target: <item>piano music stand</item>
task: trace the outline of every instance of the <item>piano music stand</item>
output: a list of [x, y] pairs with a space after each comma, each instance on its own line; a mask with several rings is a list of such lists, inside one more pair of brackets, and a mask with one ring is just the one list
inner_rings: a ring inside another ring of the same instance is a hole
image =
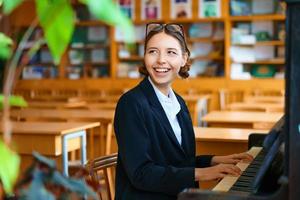
[[286, 87], [285, 100], [285, 114], [286, 118], [285, 133], [285, 146], [284, 169], [284, 173], [280, 179], [281, 187], [274, 193], [267, 196], [249, 195], [215, 192], [198, 189], [189, 189], [179, 194], [178, 200], [203, 200], [214, 199], [223, 200], [227, 199], [234, 200], [255, 200], [259, 199], [264, 200], [298, 200], [300, 197], [300, 191], [299, 187], [300, 183], [300, 158], [299, 154], [300, 150], [300, 58], [299, 54], [300, 46], [300, 0], [285, 0], [287, 5], [286, 22], [286, 62], [285, 83]]

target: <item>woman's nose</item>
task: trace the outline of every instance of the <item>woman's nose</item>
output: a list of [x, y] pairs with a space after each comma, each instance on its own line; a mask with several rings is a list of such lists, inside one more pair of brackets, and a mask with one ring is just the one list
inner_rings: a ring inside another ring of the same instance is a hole
[[165, 63], [166, 62], [166, 58], [165, 57], [161, 52], [158, 57], [158, 63]]

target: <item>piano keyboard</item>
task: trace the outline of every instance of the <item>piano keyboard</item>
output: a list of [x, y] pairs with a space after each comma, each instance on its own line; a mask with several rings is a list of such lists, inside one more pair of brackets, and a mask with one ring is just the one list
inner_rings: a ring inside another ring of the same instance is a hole
[[248, 152], [249, 154], [253, 156], [254, 160], [250, 163], [245, 163], [241, 162], [236, 165], [240, 168], [243, 173], [238, 177], [239, 176], [231, 176], [229, 175], [223, 178], [212, 190], [215, 191], [219, 191], [226, 192], [230, 190], [238, 191], [251, 192], [250, 184], [253, 180], [257, 171], [257, 169], [262, 161], [264, 156], [264, 151], [262, 151], [262, 147], [252, 147]]

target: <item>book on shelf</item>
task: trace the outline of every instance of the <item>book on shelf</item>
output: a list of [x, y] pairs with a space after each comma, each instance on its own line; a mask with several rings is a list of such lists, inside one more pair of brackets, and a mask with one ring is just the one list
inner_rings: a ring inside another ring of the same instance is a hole
[[143, 57], [144, 55], [144, 44], [139, 44], [138, 47], [138, 56]]
[[244, 16], [251, 15], [252, 13], [252, 8], [251, 1], [253, 0], [230, 0], [230, 12], [231, 16]]
[[145, 20], [154, 19], [161, 19], [161, 0], [142, 0], [141, 3], [141, 19]]
[[189, 36], [191, 38], [206, 38], [211, 37], [213, 32], [212, 23], [192, 23], [188, 30]]
[[53, 63], [53, 58], [49, 50], [43, 50], [43, 48], [40, 52], [40, 59], [41, 63]]
[[194, 61], [192, 64], [190, 71], [189, 70], [190, 77], [193, 77], [194, 78], [204, 73], [207, 65], [208, 63], [207, 61], [203, 61], [197, 60], [198, 61]]
[[267, 60], [274, 59], [275, 55], [275, 50], [274, 46], [261, 46], [247, 47], [241, 46], [243, 47], [237, 46], [231, 46], [230, 49], [230, 56], [233, 62], [240, 63], [253, 63], [257, 61], [263, 60]]
[[224, 24], [222, 23], [215, 23], [215, 31], [213, 33], [213, 38], [216, 39], [224, 39], [225, 35], [224, 34]]
[[[259, 41], [263, 41], [270, 40], [274, 37], [274, 25], [272, 21], [253, 21], [251, 24], [252, 29], [252, 33], [256, 35], [256, 39]], [[261, 35], [260, 39], [259, 36], [259, 35]], [[263, 36], [264, 35], [266, 36]]]
[[260, 14], [270, 14], [274, 13], [275, 8], [274, 5], [275, 7], [275, 2], [274, 2], [275, 0], [252, 0], [252, 13], [255, 14], [259, 15]]
[[200, 0], [199, 5], [199, 9], [198, 7], [199, 12], [199, 16], [200, 18], [213, 17], [221, 17], [221, 1], [219, 0]]
[[108, 66], [99, 66], [101, 67], [94, 66], [92, 69], [91, 76], [92, 78], [107, 77], [109, 76]]
[[85, 54], [83, 50], [77, 50], [73, 49], [69, 51], [68, 54], [69, 58], [69, 62], [72, 64], [82, 64], [84, 62]]
[[92, 49], [90, 53], [90, 61], [93, 62], [103, 62], [107, 61], [107, 51], [104, 49]]
[[240, 63], [232, 63], [231, 66], [231, 70], [230, 75], [231, 79], [240, 80], [246, 80], [251, 79], [251, 75], [250, 72], [244, 70], [244, 65]]
[[83, 47], [87, 42], [87, 28], [85, 27], [76, 27], [71, 40], [71, 46], [74, 47]]
[[231, 46], [230, 49], [230, 58], [231, 58], [233, 62], [239, 63], [248, 62], [254, 62], [256, 61], [255, 56], [254, 48], [250, 47], [245, 47]]
[[[143, 41], [145, 37], [145, 25], [136, 25], [134, 26], [135, 42]], [[125, 41], [124, 36], [124, 34], [122, 30], [118, 27], [116, 27], [115, 32], [115, 36], [114, 34], [115, 41], [119, 42], [123, 42]]]
[[197, 42], [192, 44], [191, 53], [191, 58], [194, 58], [198, 56], [205, 56], [209, 55], [209, 54], [213, 49], [213, 47], [212, 43], [203, 43]]
[[66, 72], [67, 79], [68, 78], [74, 80], [79, 79], [81, 78], [83, 71], [83, 66], [79, 65], [80, 66], [71, 66], [67, 67]]
[[133, 20], [135, 19], [135, 0], [118, 0], [118, 4], [120, 9], [123, 13], [124, 15]]
[[140, 65], [140, 63], [136, 63], [130, 62], [132, 63], [121, 62], [123, 63], [119, 63], [118, 66], [117, 76], [121, 78], [127, 77], [132, 78], [138, 78], [140, 77], [140, 73], [139, 73], [138, 69]]
[[55, 67], [37, 66], [25, 66], [22, 72], [22, 78], [25, 79], [38, 79], [49, 78], [53, 78], [57, 76], [57, 71]]
[[199, 60], [192, 63], [192, 66], [189, 72], [191, 78], [192, 77], [200, 77], [198, 76], [207, 77], [211, 77], [222, 76], [224, 72], [221, 68], [221, 65], [218, 63], [211, 61], [199, 61]]
[[259, 61], [260, 60], [267, 60], [274, 59], [275, 57], [275, 47], [273, 46], [255, 46], [254, 48], [255, 56], [255, 60]]
[[108, 35], [106, 27], [102, 26], [90, 26], [92, 27], [88, 27], [87, 36], [87, 41], [92, 43], [106, 41], [108, 37]]
[[170, 5], [171, 11], [171, 17], [172, 19], [185, 18], [191, 18], [192, 16], [192, 11], [191, 0], [170, 0], [171, 6]]
[[260, 78], [269, 78], [274, 77], [274, 76], [276, 72], [276, 68], [275, 70], [274, 66], [270, 65], [261, 65], [253, 64], [255, 65], [251, 65], [251, 69], [250, 72], [253, 77]]

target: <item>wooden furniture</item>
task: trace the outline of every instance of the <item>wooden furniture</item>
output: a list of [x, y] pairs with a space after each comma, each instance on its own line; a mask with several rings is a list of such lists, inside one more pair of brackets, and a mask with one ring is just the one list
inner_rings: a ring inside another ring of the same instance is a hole
[[[230, 16], [230, 0], [221, 1], [221, 17], [202, 18], [198, 16], [198, 12], [199, 0], [192, 0], [192, 13], [190, 19], [170, 18], [171, 8], [170, 0], [166, 0], [161, 7], [162, 9], [162, 17], [161, 22], [170, 22], [183, 23], [188, 37], [187, 40], [191, 45], [199, 43], [208, 43], [215, 47], [221, 46], [222, 52], [217, 56], [211, 55], [203, 56], [199, 56], [193, 59], [193, 62], [200, 61], [208, 62], [212, 61], [218, 64], [221, 72], [225, 75], [208, 77], [191, 77], [188, 81], [184, 80], [175, 80], [174, 89], [180, 91], [186, 91], [190, 89], [200, 88], [204, 90], [209, 90], [215, 93], [221, 87], [228, 89], [241, 89], [251, 91], [259, 85], [262, 89], [275, 89], [282, 90], [285, 82], [281, 79], [272, 79], [274, 78], [264, 79], [236, 80], [231, 79], [231, 66], [232, 62], [230, 58], [231, 37], [232, 29], [237, 22], [248, 22], [266, 20], [283, 23], [285, 19], [284, 15], [276, 13], [272, 14], [256, 16]], [[27, 80], [19, 80], [16, 87], [18, 89], [47, 89], [51, 90], [58, 89], [83, 89], [92, 90], [99, 89], [108, 90], [112, 89], [116, 90], [120, 90], [124, 88], [133, 88], [141, 79], [123, 78], [119, 78], [120, 63], [129, 63], [129, 65], [136, 64], [131, 68], [135, 69], [141, 61], [141, 57], [136, 57], [132, 56], [125, 59], [119, 57], [118, 53], [124, 43], [115, 41], [115, 28], [104, 26], [108, 29], [105, 33], [108, 43], [103, 45], [99, 42], [89, 47], [78, 47], [78, 50], [86, 49], [88, 52], [90, 49], [107, 49], [108, 56], [105, 62], [108, 64], [100, 66], [108, 72], [108, 77], [102, 78], [93, 78], [93, 69], [98, 69], [98, 67], [92, 63], [84, 62], [82, 77], [78, 80], [69, 80], [66, 74], [72, 72], [69, 69], [70, 64], [67, 51], [58, 67], [57, 79]], [[11, 31], [19, 30], [22, 27], [28, 26], [35, 17], [34, 14], [35, 7], [32, 1], [25, 1], [10, 18]], [[208, 23], [212, 24], [213, 29], [212, 34], [207, 37], [191, 37], [188, 30], [191, 26], [199, 24]], [[144, 25], [150, 20], [142, 20], [140, 16], [141, 14], [141, 2], [136, 0], [135, 11], [136, 17], [133, 21], [136, 26]], [[91, 20], [83, 20], [76, 25], [90, 27], [94, 26], [102, 27], [104, 24]], [[252, 46], [267, 45], [271, 45], [277, 47], [282, 47], [285, 42], [277, 41], [259, 42]], [[214, 38], [214, 34], [217, 27], [221, 27], [221, 29], [224, 33], [224, 38]], [[268, 63], [276, 65], [281, 69], [281, 65], [271, 60]], [[141, 46], [143, 39], [136, 41], [136, 46]], [[77, 48], [72, 47], [67, 50], [69, 51]], [[72, 64], [70, 68], [77, 68]]]
[[193, 123], [194, 126], [202, 126], [202, 117], [207, 114], [208, 110], [208, 106], [210, 98], [210, 95], [202, 95], [190, 94], [188, 95], [182, 95], [182, 97], [185, 101], [188, 107]]
[[231, 89], [233, 90], [225, 89], [224, 88], [219, 90], [219, 96], [220, 110], [225, 110], [228, 104], [232, 103], [233, 102], [239, 102], [243, 101], [244, 95], [244, 91], [240, 89], [241, 90]]
[[[11, 110], [11, 116], [16, 119], [21, 120], [47, 121], [51, 120], [58, 121], [79, 121], [100, 122], [101, 126], [100, 125], [99, 138], [99, 146], [94, 153], [94, 149], [92, 147], [90, 154], [93, 159], [93, 154], [100, 155], [104, 155], [105, 151], [105, 145], [107, 129], [108, 124], [113, 122], [114, 114], [114, 110], [84, 110], [80, 109], [64, 110], [39, 109], [38, 109], [25, 109], [21, 110]], [[94, 145], [94, 138], [92, 135], [89, 142]]]
[[83, 108], [87, 106], [87, 103], [84, 101], [65, 102], [60, 101], [27, 101], [29, 109], [30, 108], [34, 108], [51, 109], [64, 109], [79, 108]]
[[246, 102], [259, 103], [279, 103], [283, 104], [284, 102], [284, 97], [282, 96], [247, 96], [249, 97], [245, 97], [244, 101]]
[[[92, 129], [96, 127], [99, 127], [100, 123], [96, 122], [90, 123], [92, 122], [12, 122], [11, 126], [12, 128], [12, 141], [16, 144], [16, 148], [17, 152], [21, 155], [21, 169], [24, 170], [27, 168], [32, 161], [32, 152], [36, 151], [44, 155], [56, 160], [58, 168], [62, 169], [63, 173], [68, 176], [68, 152], [77, 149], [81, 148], [81, 164], [85, 165], [87, 160], [86, 157], [86, 132], [88, 129]], [[0, 129], [3, 133], [3, 124], [0, 124]]]
[[203, 121], [208, 123], [208, 126], [213, 127], [228, 127], [235, 128], [266, 129], [270, 129], [273, 125], [276, 122], [282, 117], [283, 113], [274, 113], [252, 112], [248, 112], [228, 111], [214, 111], [207, 114], [207, 115], [203, 117]]
[[[93, 180], [97, 181], [97, 182], [101, 183], [101, 187], [97, 191], [101, 198], [102, 199], [113, 200], [115, 195], [115, 169], [117, 162], [117, 154], [115, 153], [116, 154], [111, 154], [109, 155], [96, 158], [87, 164], [87, 166], [89, 169], [90, 174]], [[101, 181], [104, 180], [104, 183]], [[105, 194], [106, 198], [104, 196]]]
[[250, 102], [235, 102], [237, 103], [232, 103], [228, 105], [227, 106], [227, 110], [236, 111], [254, 111], [271, 112], [283, 112], [284, 110], [284, 104], [282, 103], [268, 103]]
[[248, 147], [248, 138], [251, 133], [268, 133], [268, 130], [245, 129], [227, 128], [202, 127], [201, 127], [194, 127], [195, 136], [196, 142], [196, 151], [197, 155], [204, 155], [208, 154], [215, 155], [226, 155], [243, 152], [247, 151]]

